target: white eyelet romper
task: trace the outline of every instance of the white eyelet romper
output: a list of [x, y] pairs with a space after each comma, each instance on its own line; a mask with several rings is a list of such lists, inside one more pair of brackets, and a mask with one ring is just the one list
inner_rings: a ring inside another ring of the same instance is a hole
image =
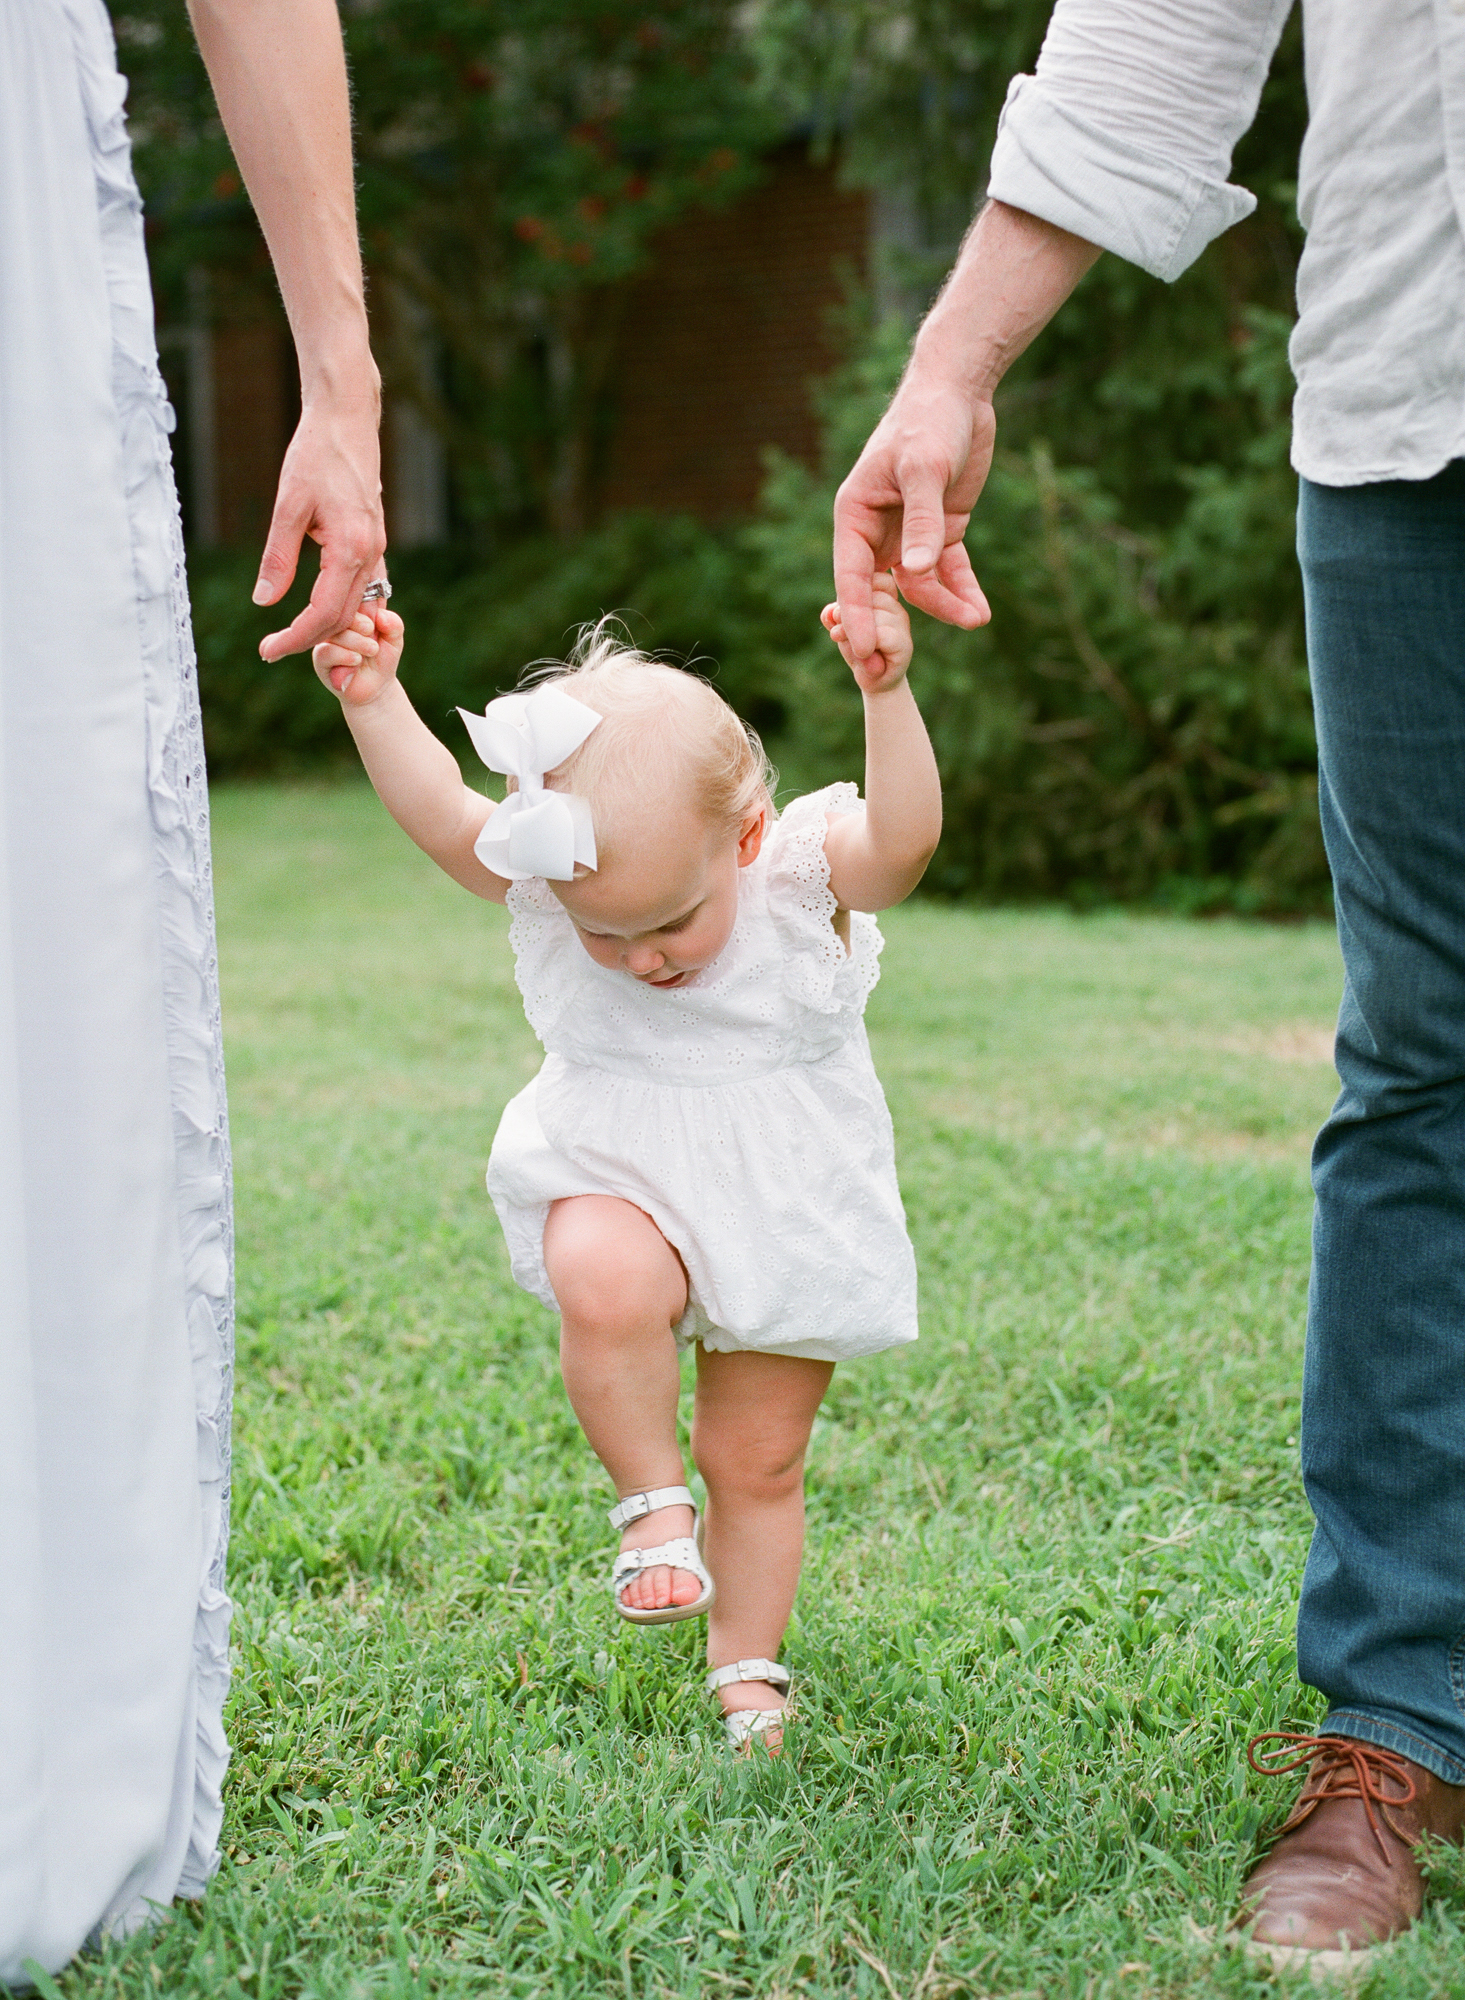
[[836, 932], [824, 843], [829, 815], [864, 811], [854, 786], [845, 783], [794, 801], [772, 825], [757, 861], [739, 872], [739, 915], [722, 955], [681, 987], [659, 992], [591, 960], [554, 892], [540, 879], [518, 882], [508, 892], [516, 975], [530, 1023], [547, 1052], [540, 1073], [507, 1105], [492, 1148], [486, 1181], [505, 1234], [516, 1281], [557, 1311], [542, 1255], [549, 1204], [559, 1198], [596, 1193], [624, 1198], [648, 1214], [683, 1259], [691, 1295], [676, 1338], [718, 1351], [757, 1350], [837, 1362], [917, 1338], [916, 1271], [896, 1177], [890, 1116], [872, 1063], [863, 1018], [883, 942], [873, 916], [852, 913], [848, 952]]

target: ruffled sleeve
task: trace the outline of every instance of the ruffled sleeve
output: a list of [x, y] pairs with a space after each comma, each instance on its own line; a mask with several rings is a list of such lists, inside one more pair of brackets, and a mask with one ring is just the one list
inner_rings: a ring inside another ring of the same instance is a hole
[[792, 801], [778, 818], [769, 839], [767, 885], [768, 908], [785, 953], [784, 990], [795, 1003], [821, 1015], [860, 1014], [879, 976], [878, 958], [884, 943], [873, 915], [851, 912], [849, 950], [833, 927], [838, 904], [829, 886], [830, 869], [824, 846], [830, 818], [866, 810], [853, 783], [840, 783]]
[[515, 957], [515, 974], [529, 1024], [543, 1044], [567, 1005], [583, 955], [565, 910], [544, 880], [535, 876], [511, 884], [505, 902], [511, 916], [509, 942]]

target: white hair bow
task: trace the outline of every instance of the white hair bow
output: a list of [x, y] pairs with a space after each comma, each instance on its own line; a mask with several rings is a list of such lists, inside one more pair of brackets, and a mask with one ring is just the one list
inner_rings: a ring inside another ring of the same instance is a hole
[[510, 694], [491, 701], [482, 715], [459, 709], [479, 757], [490, 770], [516, 778], [518, 789], [494, 810], [475, 843], [475, 854], [490, 871], [510, 881], [539, 877], [557, 881], [572, 881], [577, 863], [594, 870], [598, 858], [589, 803], [577, 795], [545, 788], [543, 778], [576, 750], [603, 718], [585, 704], [546, 683], [524, 694]]

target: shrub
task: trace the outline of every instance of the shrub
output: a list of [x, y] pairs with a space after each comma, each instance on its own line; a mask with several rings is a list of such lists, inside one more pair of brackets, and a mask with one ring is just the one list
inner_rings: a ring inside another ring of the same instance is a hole
[[[1285, 319], [1255, 311], [1228, 390], [1245, 413], [1249, 443], [1240, 465], [1186, 472], [1187, 499], [1167, 528], [1136, 532], [1093, 470], [1058, 466], [1043, 439], [1000, 453], [968, 538], [995, 615], [982, 633], [959, 633], [918, 615], [916, 683], [942, 768], [947, 828], [927, 888], [951, 896], [1161, 901], [1184, 909], [1303, 910], [1326, 903], [1327, 879], [1317, 828], [1315, 758], [1290, 526], [1296, 487], [1286, 461]], [[411, 636], [405, 678], [423, 715], [462, 751], [454, 704], [481, 705], [536, 658], [561, 655], [582, 622], [620, 610], [637, 642], [699, 666], [764, 734], [791, 790], [860, 773], [862, 715], [851, 679], [816, 622], [829, 590], [829, 520], [835, 477], [874, 422], [900, 362], [896, 335], [870, 343], [829, 394], [827, 474], [774, 460], [755, 520], [717, 531], [685, 519], [625, 516], [571, 541], [532, 539], [483, 564], [447, 551], [398, 556], [392, 570]], [[353, 756], [334, 703], [299, 659], [265, 667], [254, 654], [258, 634], [280, 618], [248, 605], [252, 566], [237, 555], [195, 561], [194, 594], [208, 745], [215, 774], [296, 771]]]
[[[425, 719], [456, 749], [472, 757], [452, 710], [458, 705], [481, 707], [495, 694], [513, 686], [529, 661], [562, 655], [581, 624], [608, 610], [621, 610], [635, 641], [711, 667], [748, 592], [737, 538], [683, 519], [632, 515], [567, 543], [550, 538], [529, 540], [486, 563], [454, 551], [412, 551], [391, 557], [395, 609], [402, 611], [410, 632], [402, 676]], [[190, 573], [205, 729], [211, 771], [215, 777], [285, 775], [356, 760], [335, 700], [317, 682], [303, 656], [268, 665], [256, 656], [259, 636], [282, 625], [307, 598], [306, 585], [298, 583], [283, 605], [262, 613], [248, 601], [256, 567], [248, 552], [204, 551], [190, 557]]]

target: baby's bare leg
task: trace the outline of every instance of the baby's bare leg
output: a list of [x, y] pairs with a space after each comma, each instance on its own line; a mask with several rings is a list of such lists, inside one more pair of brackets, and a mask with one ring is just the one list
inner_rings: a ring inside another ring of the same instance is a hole
[[[705, 1558], [718, 1590], [708, 1629], [708, 1664], [719, 1666], [743, 1658], [777, 1659], [798, 1585], [804, 1538], [803, 1462], [812, 1423], [833, 1373], [833, 1364], [758, 1352], [716, 1353], [699, 1347], [692, 1455], [707, 1484]], [[719, 1690], [724, 1710], [782, 1707], [785, 1696], [767, 1683], [734, 1683]]]
[[[551, 1207], [544, 1234], [544, 1261], [562, 1316], [560, 1352], [564, 1385], [583, 1431], [622, 1496], [686, 1481], [675, 1430], [680, 1371], [672, 1329], [685, 1311], [688, 1285], [679, 1260], [649, 1216], [631, 1203], [608, 1196], [585, 1196], [560, 1200]], [[696, 1577], [685, 1571], [660, 1567], [640, 1573], [622, 1590], [623, 1603], [646, 1610], [692, 1602], [700, 1592]], [[691, 1508], [662, 1508], [627, 1526], [621, 1547], [648, 1547], [691, 1533]]]

